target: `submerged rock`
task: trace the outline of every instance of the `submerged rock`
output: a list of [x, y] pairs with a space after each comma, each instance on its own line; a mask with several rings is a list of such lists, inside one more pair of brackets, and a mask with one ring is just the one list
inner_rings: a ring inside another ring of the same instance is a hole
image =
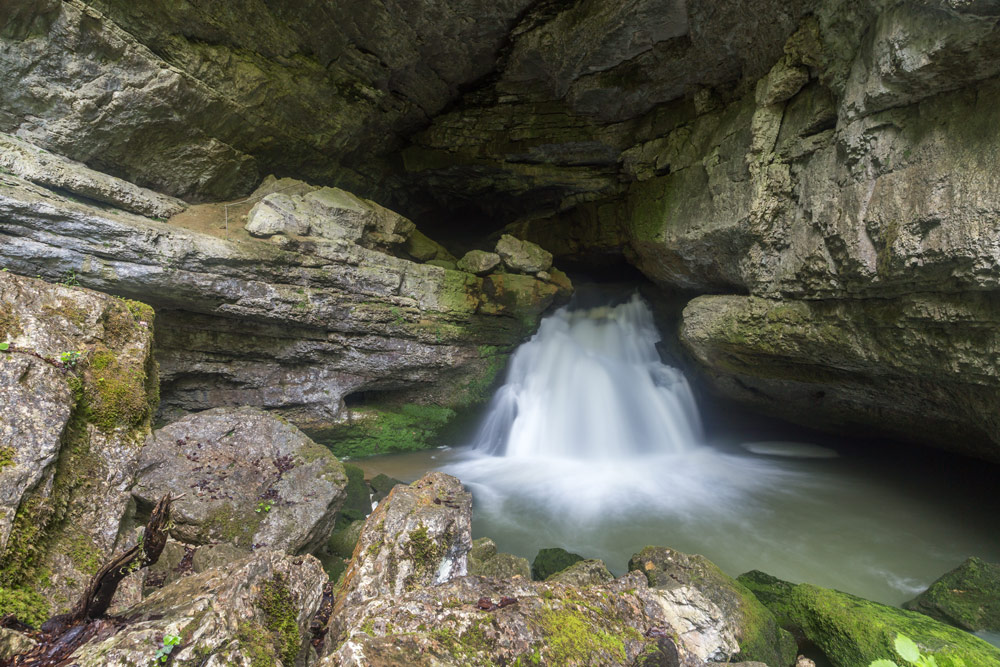
[[577, 562], [585, 560], [582, 556], [569, 552], [564, 549], [556, 547], [552, 548], [541, 549], [533, 560], [531, 570], [533, 579], [538, 580], [546, 580], [551, 576], [563, 570]]
[[893, 648], [897, 634], [902, 634], [917, 643], [922, 654], [932, 656], [940, 667], [988, 667], [1000, 664], [1000, 650], [977, 637], [919, 613], [907, 611], [873, 602], [848, 594], [807, 584], [791, 584], [754, 570], [741, 576], [736, 580], [747, 587], [774, 615], [782, 627], [799, 632], [821, 649], [835, 667], [868, 667], [873, 660], [895, 658]]
[[772, 665], [791, 665], [795, 659], [797, 646], [794, 639], [787, 631], [780, 628], [771, 612], [744, 586], [721, 571], [718, 567], [702, 556], [686, 554], [666, 547], [649, 546], [636, 554], [629, 561], [629, 570], [644, 573], [650, 586], [666, 590], [695, 589], [720, 608], [724, 615], [724, 623], [730, 627], [740, 646], [739, 659], [759, 661]]
[[393, 488], [397, 486], [406, 484], [381, 472], [369, 481], [372, 492], [371, 498], [373, 502], [380, 502], [389, 495]]
[[316, 444], [295, 427], [277, 417], [256, 408], [217, 408], [186, 417], [154, 432], [142, 448], [141, 468], [133, 495], [147, 506], [167, 492], [180, 497], [173, 505], [171, 536], [192, 545], [223, 541], [245, 549], [262, 547], [294, 553], [307, 553], [320, 547], [332, 531], [337, 513], [345, 499], [348, 480], [343, 467], [327, 449]]
[[156, 367], [152, 357], [153, 310], [147, 306], [72, 286], [51, 284], [0, 271], [0, 364], [0, 588], [0, 616], [12, 612], [26, 622], [36, 624], [48, 614], [66, 611], [74, 603], [92, 574], [127, 536], [123, 532], [142, 441], [149, 432], [150, 418], [156, 404]]
[[939, 578], [925, 591], [902, 606], [907, 609], [919, 612], [971, 632], [986, 630], [1000, 631], [1000, 564], [987, 562], [975, 557], [971, 557], [958, 567]]
[[552, 265], [552, 254], [539, 246], [529, 241], [525, 241], [508, 234], [503, 234], [496, 246], [496, 252], [503, 261], [505, 266], [515, 272], [533, 274], [542, 271], [548, 271]]

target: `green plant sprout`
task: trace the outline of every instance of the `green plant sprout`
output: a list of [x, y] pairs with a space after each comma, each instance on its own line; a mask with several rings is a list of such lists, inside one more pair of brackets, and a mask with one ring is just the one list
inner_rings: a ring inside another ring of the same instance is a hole
[[255, 512], [258, 513], [268, 513], [271, 509], [272, 505], [269, 501], [258, 502]]
[[10, 344], [6, 342], [2, 343], [0, 343], [0, 351], [8, 351], [10, 346]]
[[82, 352], [77, 351], [62, 352], [59, 357], [60, 362], [65, 366], [71, 368], [75, 367], [82, 355]]
[[[919, 667], [938, 667], [934, 657], [929, 655], [925, 656], [921, 656], [918, 646], [909, 638], [901, 634], [897, 634], [894, 643], [895, 652], [907, 663]], [[901, 667], [896, 662], [886, 659], [878, 659], [870, 663], [869, 667]]]
[[163, 645], [158, 649], [156, 654], [153, 659], [153, 663], [166, 663], [173, 649], [180, 644], [181, 640], [180, 636], [167, 633], [163, 638]]

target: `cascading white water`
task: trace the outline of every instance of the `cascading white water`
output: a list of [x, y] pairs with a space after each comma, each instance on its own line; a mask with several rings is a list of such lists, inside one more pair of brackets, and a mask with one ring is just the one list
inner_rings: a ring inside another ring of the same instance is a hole
[[517, 458], [547, 457], [581, 459], [624, 459], [645, 454], [681, 453], [697, 445], [701, 439], [701, 427], [694, 399], [686, 379], [679, 370], [663, 364], [655, 347], [660, 339], [649, 308], [636, 293], [629, 301], [616, 306], [573, 311], [564, 308], [542, 322], [537, 334], [514, 353], [506, 382], [496, 395], [475, 443], [475, 449], [495, 455]]
[[494, 398], [472, 447], [459, 456], [463, 459], [444, 468], [467, 483], [476, 495], [479, 517], [489, 522], [504, 516], [559, 516], [559, 528], [582, 538], [580, 527], [619, 513], [650, 511], [674, 517], [726, 513], [748, 489], [766, 480], [765, 466], [738, 460], [703, 445], [702, 429], [692, 392], [682, 372], [661, 362], [656, 346], [660, 339], [649, 306], [636, 294], [620, 305], [582, 310], [563, 308], [544, 320], [535, 336], [514, 353], [504, 384]]
[[[583, 310], [562, 309], [543, 321], [537, 334], [514, 353], [505, 381], [491, 404], [472, 447], [434, 453], [446, 463], [440, 469], [458, 477], [474, 494], [473, 534], [493, 538], [501, 550], [532, 558], [543, 547], [559, 546], [588, 557], [603, 559], [614, 572], [622, 573], [630, 556], [646, 545], [657, 544], [707, 556], [731, 575], [757, 568], [793, 581], [808, 581], [897, 604], [972, 553], [1000, 553], [1000, 542], [992, 529], [996, 518], [985, 501], [955, 505], [967, 520], [972, 507], [983, 506], [978, 530], [972, 520], [955, 521], [940, 499], [923, 493], [928, 482], [914, 484], [915, 495], [904, 493], [894, 464], [872, 471], [813, 443], [788, 442], [777, 432], [751, 442], [725, 424], [713, 424], [711, 439], [704, 437], [690, 389], [681, 372], [660, 362], [655, 345], [659, 339], [647, 304], [636, 296], [618, 306]], [[719, 408], [706, 413], [725, 420]], [[910, 470], [901, 479], [911, 485]]]

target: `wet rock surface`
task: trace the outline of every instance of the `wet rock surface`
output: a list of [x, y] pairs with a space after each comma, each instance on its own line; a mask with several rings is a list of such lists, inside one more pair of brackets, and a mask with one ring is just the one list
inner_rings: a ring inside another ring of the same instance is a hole
[[172, 537], [192, 545], [225, 542], [246, 550], [264, 547], [290, 553], [308, 553], [320, 547], [333, 529], [336, 515], [344, 501], [348, 481], [342, 465], [327, 449], [316, 444], [295, 427], [275, 416], [255, 408], [217, 408], [186, 417], [154, 432], [142, 447], [136, 485], [132, 493], [141, 504], [150, 505], [167, 492], [181, 497], [174, 503]]
[[[524, 662], [567, 665], [624, 664], [701, 666], [708, 661], [725, 661], [740, 652], [733, 630], [726, 624], [722, 610], [693, 587], [670, 591], [649, 588], [646, 576], [635, 572], [615, 580], [598, 561], [581, 561], [563, 573], [565, 579], [534, 582], [522, 576], [507, 577], [465, 576], [464, 568], [444, 570], [438, 549], [430, 563], [440, 576], [419, 576], [400, 583], [400, 573], [419, 572], [423, 566], [422, 531], [405, 536], [391, 526], [450, 526], [436, 532], [448, 536], [450, 530], [468, 531], [471, 514], [463, 503], [433, 502], [443, 491], [459, 498], [459, 482], [440, 473], [431, 473], [412, 485], [395, 488], [367, 522], [337, 599], [322, 665], [388, 665], [403, 662], [420, 665], [482, 665]], [[485, 539], [463, 544], [473, 568], [497, 558], [496, 545]], [[375, 594], [378, 583], [386, 593]]]
[[643, 573], [651, 587], [665, 590], [694, 589], [709, 599], [722, 610], [725, 618], [740, 646], [739, 657], [745, 660], [758, 661], [771, 665], [790, 665], [795, 659], [797, 646], [792, 636], [779, 627], [774, 617], [756, 598], [751, 591], [727, 575], [703, 556], [685, 554], [666, 547], [646, 547], [629, 561], [629, 570]]

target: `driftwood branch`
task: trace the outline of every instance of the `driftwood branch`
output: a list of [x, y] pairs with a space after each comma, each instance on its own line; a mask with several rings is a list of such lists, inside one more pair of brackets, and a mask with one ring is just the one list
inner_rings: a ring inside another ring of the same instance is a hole
[[143, 535], [139, 542], [128, 551], [114, 558], [103, 566], [90, 581], [87, 588], [72, 611], [69, 619], [71, 624], [104, 616], [110, 606], [115, 593], [122, 580], [131, 573], [155, 563], [159, 558], [165, 546], [167, 539], [166, 527], [170, 518], [170, 506], [173, 500], [169, 493], [161, 498], [153, 509]]
[[[105, 632], [107, 624], [122, 623], [121, 619], [101, 620], [105, 615], [122, 580], [133, 572], [153, 564], [158, 560], [166, 544], [171, 503], [178, 498], [165, 494], [154, 507], [140, 542], [127, 551], [113, 558], [98, 570], [89, 583], [85, 591], [69, 614], [55, 617], [43, 624], [41, 631], [31, 636], [39, 643], [29, 652], [0, 662], [1, 667], [52, 667], [65, 664], [67, 659], [76, 649], [98, 633]], [[14, 620], [5, 618], [2, 626], [18, 629]]]

